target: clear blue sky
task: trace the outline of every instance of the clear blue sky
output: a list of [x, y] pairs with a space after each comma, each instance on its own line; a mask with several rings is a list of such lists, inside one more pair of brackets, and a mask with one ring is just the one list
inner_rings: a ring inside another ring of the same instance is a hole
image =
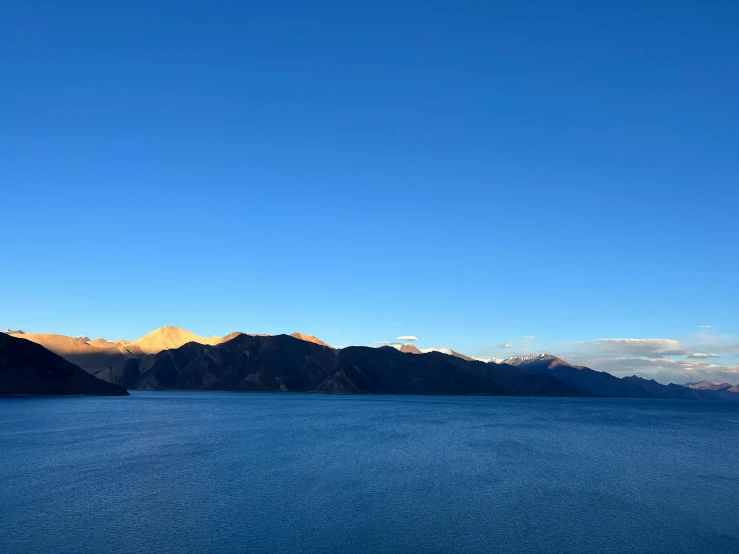
[[739, 5], [735, 2], [118, 2], [12, 2], [0, 7], [0, 194], [3, 252], [0, 273], [0, 327], [129, 339], [167, 323], [207, 335], [231, 332], [310, 332], [335, 345], [366, 344], [408, 334], [419, 336], [419, 346], [445, 345], [478, 355], [496, 355], [489, 347], [532, 334], [542, 346], [612, 337], [682, 337], [709, 323], [717, 332], [737, 336], [739, 305]]

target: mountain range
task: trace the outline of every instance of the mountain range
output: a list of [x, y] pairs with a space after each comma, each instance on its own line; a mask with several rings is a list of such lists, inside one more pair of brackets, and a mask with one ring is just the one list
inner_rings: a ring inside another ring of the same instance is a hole
[[704, 380], [699, 382], [687, 383], [684, 386], [697, 390], [708, 390], [721, 392], [734, 393], [739, 393], [739, 385], [732, 385], [728, 383], [721, 383], [719, 384]]
[[0, 395], [83, 395], [124, 396], [128, 394], [125, 388], [96, 378], [74, 364], [33, 342], [0, 333]]
[[702, 382], [685, 385], [665, 385], [635, 376], [622, 378], [581, 366], [572, 365], [553, 355], [541, 354], [497, 360], [478, 360], [447, 348], [419, 349], [411, 344], [395, 344], [377, 348], [358, 346], [335, 349], [314, 336], [298, 333], [287, 335], [250, 334], [235, 332], [225, 336], [201, 337], [183, 329], [166, 325], [134, 341], [97, 339], [7, 330], [6, 335], [38, 344], [103, 381], [128, 389], [153, 390], [184, 389], [319, 392], [339, 393], [561, 396], [578, 396], [723, 400], [739, 400], [739, 386]]

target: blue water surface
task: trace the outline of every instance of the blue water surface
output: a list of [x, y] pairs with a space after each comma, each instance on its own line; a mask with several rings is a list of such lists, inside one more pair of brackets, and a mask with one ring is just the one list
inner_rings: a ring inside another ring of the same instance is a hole
[[362, 396], [134, 391], [129, 398], [0, 398], [0, 551], [5, 553], [200, 552], [582, 552], [739, 552], [739, 404], [678, 401], [451, 397]]

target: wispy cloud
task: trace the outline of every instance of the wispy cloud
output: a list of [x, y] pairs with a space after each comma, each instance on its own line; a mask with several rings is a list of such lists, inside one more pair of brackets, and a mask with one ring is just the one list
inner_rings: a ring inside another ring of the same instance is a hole
[[418, 341], [418, 337], [411, 335], [402, 335], [404, 336], [399, 336], [398, 335], [397, 340], [402, 341], [406, 341], [410, 342], [414, 341]]
[[690, 358], [698, 359], [715, 358], [720, 358], [721, 356], [717, 354], [711, 353], [703, 353], [693, 352], [695, 353], [688, 354], [687, 357]]
[[735, 344], [723, 344], [711, 345], [711, 349], [717, 352], [730, 353], [739, 353], [739, 343]]
[[389, 341], [374, 341], [373, 344], [380, 345], [385, 345], [389, 344]]
[[711, 325], [700, 325], [699, 328], [706, 329], [710, 329], [714, 327]]
[[521, 336], [521, 339], [525, 341], [531, 341], [535, 340], [535, 336], [531, 336], [527, 335], [528, 336]]

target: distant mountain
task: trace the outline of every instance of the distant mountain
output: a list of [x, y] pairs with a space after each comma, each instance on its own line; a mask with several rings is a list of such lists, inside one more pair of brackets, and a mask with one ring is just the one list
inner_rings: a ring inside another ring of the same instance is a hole
[[408, 356], [394, 348], [350, 347], [338, 350], [286, 335], [256, 336], [241, 334], [226, 342], [215, 346], [190, 343], [178, 349], [163, 351], [155, 355], [148, 368], [142, 370], [132, 388], [153, 390], [172, 389], [189, 389], [396, 394], [512, 395], [581, 396], [581, 392], [548, 375], [528, 375], [509, 367], [468, 361], [438, 353]]
[[114, 341], [109, 341], [105, 339], [101, 338], [91, 340], [87, 341], [87, 345], [93, 346], [97, 348], [113, 348], [127, 345], [129, 341], [122, 340]]
[[[470, 357], [450, 349], [446, 348], [428, 348], [426, 349], [422, 349], [421, 352], [426, 353], [433, 352], [437, 352], [453, 356], [469, 361], [475, 360], [475, 358]], [[488, 361], [486, 360], [476, 360], [479, 361]]]
[[732, 385], [728, 383], [724, 383], [718, 384], [705, 380], [699, 382], [687, 383], [684, 386], [694, 389], [701, 390], [720, 390], [732, 388]]
[[410, 343], [404, 344], [391, 344], [382, 348], [390, 347], [404, 353], [420, 354], [424, 353], [414, 345]]
[[208, 338], [201, 337], [187, 330], [171, 326], [163, 326], [126, 345], [126, 348], [133, 351], [139, 351], [146, 354], [154, 354], [164, 350], [178, 348], [185, 344], [192, 342], [203, 344], [215, 344], [220, 341], [220, 337], [216, 336]]
[[17, 334], [13, 333], [11, 336], [36, 343], [84, 369], [90, 373], [94, 374], [107, 369], [121, 369], [128, 358], [135, 356], [123, 347], [114, 346], [100, 348], [64, 335], [34, 333], [25, 333]]
[[244, 333], [240, 332], [236, 331], [238, 332], [233, 332], [226, 335], [219, 340], [216, 344], [220, 344], [228, 341]]
[[186, 330], [166, 325], [134, 341], [120, 341], [112, 342], [101, 338], [84, 341], [87, 337], [69, 337], [64, 335], [31, 333], [12, 333], [12, 336], [34, 342], [51, 351], [99, 378], [126, 387], [132, 386], [131, 375], [137, 373], [133, 368], [139, 366], [146, 367], [146, 357], [165, 349], [177, 348], [188, 342], [198, 342], [209, 343], [218, 341], [220, 337], [202, 338]]
[[545, 373], [553, 376], [589, 394], [608, 397], [637, 398], [661, 398], [717, 400], [722, 399], [739, 400], [739, 396], [721, 395], [709, 390], [699, 390], [674, 384], [665, 385], [635, 376], [619, 378], [605, 372], [598, 371], [582, 366], [572, 365], [557, 357], [549, 354], [533, 354], [528, 356], [507, 358], [502, 362], [529, 373]]
[[540, 353], [534, 353], [529, 355], [517, 357], [509, 357], [500, 360], [500, 363], [505, 363], [509, 365], [518, 366], [535, 362], [550, 361], [558, 361], [562, 363], [566, 363], [553, 355]]
[[124, 388], [98, 379], [80, 368], [36, 343], [0, 333], [0, 395], [99, 395], [124, 396], [128, 394]]
[[726, 383], [717, 384], [706, 380], [692, 383], [687, 383], [683, 386], [696, 390], [709, 391], [713, 391], [723, 398], [733, 400], [739, 397], [739, 385], [733, 385]]
[[315, 336], [303, 334], [298, 332], [295, 332], [290, 334], [291, 337], [310, 342], [320, 345], [325, 346], [329, 346], [329, 345], [316, 337]]
[[[164, 326], [133, 341], [120, 340], [112, 342], [102, 338], [91, 340], [86, 337], [70, 337], [63, 335], [17, 332], [13, 331], [11, 335], [39, 344], [85, 370], [98, 378], [128, 388], [133, 387], [140, 373], [145, 371], [153, 364], [152, 356], [165, 350], [176, 349], [190, 343], [213, 345], [224, 343], [242, 334], [238, 332], [231, 333], [222, 338], [215, 336], [209, 338], [201, 337], [187, 330], [171, 326]], [[324, 342], [313, 336], [297, 333], [292, 334], [300, 340], [326, 346]]]

